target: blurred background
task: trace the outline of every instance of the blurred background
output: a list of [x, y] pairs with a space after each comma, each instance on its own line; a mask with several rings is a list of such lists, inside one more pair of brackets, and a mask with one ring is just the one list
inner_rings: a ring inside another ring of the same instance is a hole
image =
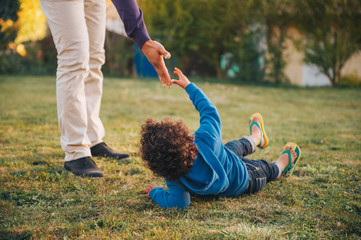
[[[241, 82], [264, 83], [283, 83], [304, 86], [347, 86], [352, 87], [361, 86], [361, 0], [329, 0], [325, 1], [303, 0], [139, 0], [138, 3], [143, 11], [146, 25], [152, 39], [161, 42], [172, 55], [172, 59], [166, 62], [168, 68], [179, 67], [190, 77], [213, 77], [221, 80], [231, 78]], [[41, 11], [39, 0], [1, 0], [0, 17], [0, 74], [16, 74], [47, 75], [56, 73], [56, 51], [44, 16]], [[107, 23], [105, 47], [106, 51], [106, 62], [102, 69], [106, 76], [129, 77], [157, 77], [156, 72], [132, 40], [126, 37], [123, 25], [111, 1], [107, 0]]]

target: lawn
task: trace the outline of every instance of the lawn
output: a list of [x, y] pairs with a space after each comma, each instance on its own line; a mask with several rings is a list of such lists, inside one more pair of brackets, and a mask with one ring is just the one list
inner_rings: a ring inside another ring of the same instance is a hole
[[60, 146], [56, 104], [55, 77], [28, 77], [0, 76], [0, 239], [223, 239], [361, 239], [361, 89], [306, 88], [253, 86], [230, 83], [195, 81], [217, 106], [222, 120], [224, 142], [249, 134], [248, 119], [253, 112], [262, 112], [271, 144], [266, 149], [257, 151], [252, 158], [261, 158], [271, 161], [277, 159], [285, 143], [290, 140], [297, 142], [301, 147], [303, 155], [292, 177], [267, 184], [263, 191], [254, 195], [235, 198], [192, 198], [191, 206], [182, 211], [161, 209], [149, 200], [140, 196], [146, 183], [164, 184], [164, 180], [154, 176], [144, 166], [138, 154], [140, 125], [148, 115], [158, 119], [168, 116], [176, 119], [182, 118], [192, 131], [197, 129], [199, 119], [185, 92], [175, 85], [170, 90], [163, 89], [157, 80], [146, 80], [105, 78], [101, 115], [106, 131], [105, 142], [115, 149], [133, 154], [131, 159], [124, 162], [108, 159], [93, 158], [106, 175], [104, 179], [92, 179], [76, 177], [63, 169], [63, 153]]

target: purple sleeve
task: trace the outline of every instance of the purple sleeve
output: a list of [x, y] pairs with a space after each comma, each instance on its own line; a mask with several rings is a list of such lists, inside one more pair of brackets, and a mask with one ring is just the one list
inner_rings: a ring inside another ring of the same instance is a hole
[[143, 48], [142, 47], [146, 41], [150, 40], [150, 38], [143, 20], [143, 15], [141, 10], [138, 6], [136, 0], [112, 0], [112, 1], [118, 12], [118, 13], [124, 24], [127, 35], [135, 41], [139, 48]]

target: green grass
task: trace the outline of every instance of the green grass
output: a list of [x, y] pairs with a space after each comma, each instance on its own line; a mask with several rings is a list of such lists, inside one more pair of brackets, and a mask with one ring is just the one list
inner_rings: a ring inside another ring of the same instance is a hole
[[125, 162], [96, 158], [94, 159], [106, 175], [104, 179], [91, 179], [76, 177], [63, 170], [63, 153], [60, 147], [57, 121], [55, 81], [54, 77], [28, 77], [0, 76], [0, 239], [38, 239], [137, 239], [241, 239], [361, 239], [361, 89], [342, 89], [320, 88], [315, 89], [263, 87], [201, 82], [197, 83], [218, 107], [223, 125], [223, 137], [225, 142], [248, 134], [248, 117], [257, 110], [263, 114], [271, 146], [263, 150], [257, 151], [253, 157], [273, 161], [279, 156], [285, 143], [290, 140], [297, 142], [302, 148], [303, 156], [292, 177], [267, 184], [263, 191], [254, 195], [235, 198], [192, 198], [191, 206], [183, 211], [161, 209], [149, 200], [141, 197], [143, 187], [148, 183], [164, 184], [163, 179], [155, 177], [143, 165], [137, 153], [140, 126], [148, 115], [158, 119], [168, 116], [183, 119], [192, 131], [198, 127], [198, 117], [185, 92], [176, 86], [169, 90], [163, 89], [157, 80], [105, 79], [101, 115], [106, 131], [105, 141], [115, 149], [132, 154], [132, 158]]

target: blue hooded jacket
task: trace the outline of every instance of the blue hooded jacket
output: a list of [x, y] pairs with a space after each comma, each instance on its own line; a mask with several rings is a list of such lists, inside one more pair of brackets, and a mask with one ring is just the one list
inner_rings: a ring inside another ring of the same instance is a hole
[[249, 177], [246, 166], [234, 153], [224, 146], [222, 140], [221, 123], [219, 115], [215, 106], [204, 93], [204, 92], [191, 82], [185, 89], [189, 96], [194, 106], [200, 115], [200, 126], [195, 133], [195, 143], [198, 148], [198, 153], [190, 172], [174, 181], [165, 180], [169, 191], [167, 191], [160, 187], [151, 190], [149, 194], [150, 198], [161, 207], [166, 208], [177, 208], [182, 209], [190, 205], [190, 195], [199, 196], [212, 196], [216, 197], [237, 196], [241, 195], [248, 187]]

